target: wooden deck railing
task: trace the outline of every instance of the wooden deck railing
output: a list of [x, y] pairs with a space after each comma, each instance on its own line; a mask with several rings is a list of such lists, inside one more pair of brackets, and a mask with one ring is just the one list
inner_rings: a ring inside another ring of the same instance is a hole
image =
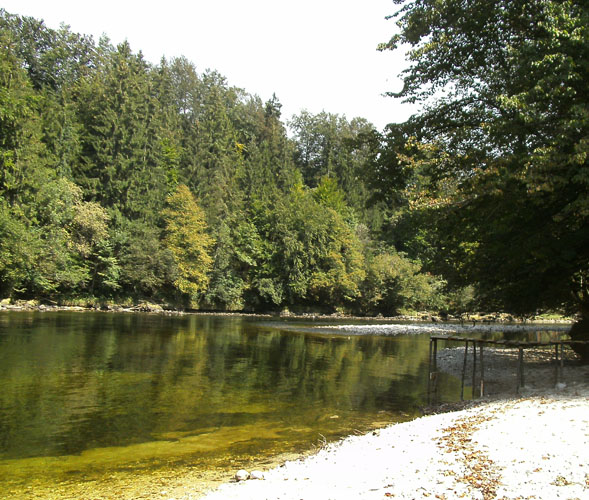
[[[485, 378], [484, 347], [493, 345], [518, 349], [516, 392], [518, 395], [525, 384], [524, 357], [524, 350], [529, 348], [546, 347], [554, 347], [555, 384], [561, 383], [564, 361], [563, 348], [575, 344], [589, 344], [589, 341], [561, 340], [543, 342], [535, 341], [489, 340], [454, 336], [430, 336], [428, 375], [428, 403], [436, 402], [438, 390], [438, 341], [447, 341], [465, 343], [461, 377], [461, 400], [464, 400], [464, 392], [469, 344], [472, 345], [472, 398], [475, 399], [477, 384], [479, 397], [483, 397], [485, 393]], [[477, 347], [479, 352], [477, 360]]]

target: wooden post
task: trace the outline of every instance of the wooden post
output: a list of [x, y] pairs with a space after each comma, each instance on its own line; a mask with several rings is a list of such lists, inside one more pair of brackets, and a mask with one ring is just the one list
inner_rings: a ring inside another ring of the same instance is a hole
[[437, 380], [438, 376], [437, 367], [437, 338], [433, 338], [433, 343], [433, 386], [434, 404], [437, 404], [438, 388]]
[[467, 361], [468, 347], [469, 341], [465, 339], [465, 347], [463, 363], [462, 371], [461, 384], [461, 401], [463, 401], [464, 397], [464, 388], [466, 369]]
[[484, 395], [484, 371], [483, 350], [483, 343], [480, 343], [480, 397], [482, 398]]
[[523, 349], [520, 345], [519, 347], [518, 362], [518, 380], [517, 393], [519, 394], [521, 388], [525, 387], [524, 369], [523, 362]]
[[428, 376], [427, 395], [427, 399], [428, 405], [431, 404], [431, 390], [432, 368], [432, 358], [433, 340], [434, 339], [430, 338], [429, 347], [428, 368]]
[[555, 345], [555, 386], [560, 382], [559, 365], [559, 346], [557, 342]]
[[476, 350], [477, 344], [476, 346], [476, 341], [473, 341], [473, 359], [472, 380], [472, 399], [476, 398], [475, 397], [476, 377]]

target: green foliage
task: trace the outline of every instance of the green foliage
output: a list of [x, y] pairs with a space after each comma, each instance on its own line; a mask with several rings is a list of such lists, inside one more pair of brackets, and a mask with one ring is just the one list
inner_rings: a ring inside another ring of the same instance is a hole
[[349, 211], [348, 207], [346, 206], [345, 195], [343, 191], [339, 189], [336, 179], [325, 176], [320, 180], [317, 187], [313, 192], [313, 198], [322, 206], [329, 208], [342, 215]]
[[301, 300], [333, 307], [338, 304], [348, 304], [359, 296], [359, 285], [364, 277], [363, 259], [360, 243], [353, 230], [335, 210], [317, 203], [312, 193], [299, 184], [295, 186], [291, 192], [277, 207], [267, 228], [269, 238], [274, 244], [274, 252], [273, 259], [282, 279], [288, 303], [293, 304]]
[[[303, 112], [287, 125], [281, 121], [281, 104], [275, 95], [266, 102], [232, 86], [215, 70], [199, 74], [192, 63], [181, 57], [151, 65], [125, 42], [115, 47], [104, 36], [96, 45], [91, 38], [72, 33], [66, 26], [54, 31], [33, 18], [13, 16], [0, 9], [0, 289], [5, 295], [42, 297], [57, 300], [86, 296], [111, 300], [171, 300], [191, 306], [231, 310], [310, 308], [321, 310], [392, 311], [439, 306], [433, 298], [439, 282], [422, 271], [418, 262], [391, 251], [377, 253], [378, 242], [394, 209], [391, 198], [409, 203], [411, 191], [395, 184], [393, 196], [380, 196], [391, 171], [384, 138], [364, 119]], [[403, 181], [418, 171], [428, 186], [425, 163], [404, 159]], [[422, 241], [429, 241], [433, 232], [428, 229]]]
[[43, 22], [30, 17], [21, 17], [9, 14], [4, 9], [0, 9], [0, 30], [5, 33], [10, 34], [15, 53], [23, 62], [22, 66], [26, 69], [30, 81], [35, 89], [50, 88], [54, 90], [69, 85], [92, 67], [96, 63], [94, 42], [90, 36], [84, 36], [73, 33], [66, 27], [55, 30], [48, 28]]
[[114, 230], [113, 240], [114, 254], [120, 262], [120, 269], [121, 281], [124, 290], [136, 297], [156, 297], [167, 292], [167, 287], [174, 281], [175, 267], [173, 256], [162, 241], [162, 231], [158, 228], [141, 221], [128, 221], [123, 219], [119, 227]]
[[390, 127], [399, 138], [391, 152], [406, 189], [409, 212], [428, 213], [432, 223], [426, 234], [427, 247], [435, 253], [427, 267], [442, 273], [456, 286], [474, 284], [482, 302], [488, 307], [526, 313], [545, 308], [586, 309], [587, 287], [574, 277], [587, 274], [589, 231], [587, 192], [587, 137], [589, 133], [586, 85], [589, 68], [589, 11], [585, 2], [542, 0], [443, 2], [424, 0], [410, 2], [396, 1], [403, 6], [396, 15], [401, 31], [381, 48], [395, 48], [408, 43], [410, 66], [404, 73], [404, 89], [397, 95], [411, 102], [423, 102], [423, 112], [399, 127]]
[[279, 195], [280, 190], [287, 190], [291, 185], [294, 168], [292, 143], [287, 139], [285, 125], [279, 120], [281, 105], [274, 95], [271, 100], [263, 104], [258, 97], [248, 98], [237, 106], [233, 113], [239, 151], [243, 165], [240, 177], [240, 185], [247, 203], [251, 204], [260, 203], [264, 204], [271, 203], [274, 198]]
[[445, 297], [443, 293], [444, 282], [438, 278], [426, 273], [421, 272], [421, 264], [417, 261], [411, 261], [404, 255], [394, 252], [384, 252], [370, 257], [367, 268], [367, 277], [363, 285], [363, 304], [366, 309], [371, 312], [391, 315], [413, 311], [429, 311], [443, 309], [445, 302]]
[[0, 31], [0, 193], [13, 207], [16, 203], [24, 207], [31, 203], [35, 190], [46, 181], [50, 174], [43, 162], [45, 149], [41, 141], [41, 133], [39, 115], [39, 105], [41, 98], [34, 92], [25, 72], [21, 67], [22, 62], [18, 59], [12, 49], [12, 41], [9, 33]]
[[[241, 212], [236, 212], [221, 224], [218, 231], [214, 252], [214, 262], [210, 285], [205, 297], [206, 304], [211, 307], [232, 310], [240, 310], [258, 305], [266, 300], [259, 296], [256, 284], [259, 274], [263, 274], [264, 256], [264, 243], [255, 224], [245, 218]], [[276, 296], [271, 294], [270, 303], [275, 303]]]
[[358, 117], [349, 122], [343, 117], [323, 112], [315, 116], [304, 110], [300, 115], [294, 116], [289, 125], [294, 134], [295, 142], [294, 161], [301, 171], [306, 184], [312, 187], [317, 186], [324, 177], [334, 178], [345, 194], [346, 201], [356, 212], [364, 214], [368, 189], [364, 181], [364, 172], [373, 159], [378, 142], [374, 140], [375, 131], [373, 125]]
[[166, 225], [165, 244], [173, 256], [177, 269], [177, 275], [173, 283], [177, 289], [191, 298], [196, 298], [206, 287], [209, 281], [208, 273], [213, 262], [209, 252], [214, 240], [206, 233], [207, 227], [204, 218], [204, 214], [187, 186], [181, 184], [167, 199], [168, 206], [163, 214]]
[[104, 49], [103, 63], [98, 69], [77, 82], [74, 98], [77, 103], [78, 119], [82, 124], [82, 160], [75, 166], [74, 177], [92, 199], [98, 201], [106, 208], [116, 208], [124, 217], [149, 219], [161, 211], [165, 202], [170, 173], [173, 168], [173, 144], [159, 139], [166, 134], [162, 128], [164, 119], [154, 98], [154, 87], [149, 66], [140, 55], [133, 54], [128, 44], [124, 43], [115, 48]]
[[0, 241], [0, 279], [3, 295], [10, 295], [16, 290], [22, 290], [34, 271], [36, 262], [35, 255], [37, 249], [40, 245], [39, 240], [22, 219], [17, 218], [11, 211], [6, 202], [0, 197], [0, 233], [2, 237]]
[[[108, 272], [103, 260], [104, 250], [108, 247], [107, 214], [97, 203], [82, 201], [80, 187], [62, 178], [49, 182], [36, 192], [35, 205], [29, 207], [30, 219], [20, 215], [5, 204], [2, 209], [3, 233], [2, 255], [3, 281], [8, 293], [31, 293], [43, 296], [72, 291], [81, 292], [94, 285], [98, 271]], [[117, 284], [111, 278], [109, 286], [116, 288]], [[110, 266], [116, 266], [116, 261], [111, 261]]]

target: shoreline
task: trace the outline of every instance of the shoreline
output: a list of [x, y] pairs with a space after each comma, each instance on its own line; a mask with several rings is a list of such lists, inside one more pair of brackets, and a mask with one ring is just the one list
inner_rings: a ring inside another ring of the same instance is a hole
[[[489, 401], [461, 410], [426, 416], [360, 436], [353, 436], [329, 445], [313, 456], [289, 462], [264, 473], [264, 479], [226, 483], [202, 497], [187, 496], [176, 500], [238, 498], [242, 500], [267, 500], [328, 499], [436, 498], [441, 499], [468, 498], [488, 500], [496, 498], [532, 498], [536, 499], [583, 498], [589, 493], [589, 454], [586, 434], [589, 412], [589, 386], [577, 386], [574, 392]], [[567, 426], [556, 425], [566, 420]]]
[[[568, 360], [571, 365], [564, 375], [563, 382], [555, 387], [549, 373], [550, 365], [543, 362], [541, 352], [535, 362], [529, 366], [530, 383], [518, 397], [504, 383], [513, 375], [503, 366], [506, 352], [493, 355], [497, 364], [495, 372], [497, 392], [485, 398], [435, 406], [426, 409], [424, 416], [407, 422], [394, 424], [359, 436], [351, 436], [325, 446], [317, 452], [263, 471], [264, 480], [229, 481], [201, 496], [189, 494], [174, 500], [219, 500], [236, 497], [242, 500], [354, 499], [401, 498], [405, 499], [428, 498], [450, 499], [465, 498], [488, 500], [496, 498], [527, 498], [551, 500], [555, 498], [582, 498], [589, 494], [589, 366], [577, 364], [571, 355]], [[447, 349], [445, 370], [452, 371], [451, 358], [459, 358], [457, 350]]]
[[417, 312], [413, 314], [404, 314], [391, 316], [375, 315], [360, 316], [360, 315], [337, 313], [329, 314], [317, 312], [305, 312], [299, 313], [279, 311], [273, 312], [220, 311], [210, 310], [186, 310], [169, 307], [146, 301], [140, 301], [132, 306], [120, 304], [94, 305], [62, 305], [42, 303], [38, 300], [19, 300], [1, 299], [0, 304], [0, 312], [17, 312], [21, 311], [38, 312], [96, 312], [119, 313], [139, 313], [160, 314], [173, 316], [178, 315], [202, 315], [246, 317], [275, 318], [301, 320], [353, 320], [383, 322], [427, 322], [443, 324], [461, 323], [466, 325], [471, 323], [477, 326], [496, 324], [503, 325], [508, 324], [527, 325], [525, 324], [570, 325], [574, 323], [575, 318], [563, 317], [547, 317], [537, 316], [526, 318], [518, 318], [506, 313], [466, 313], [462, 315], [441, 315], [430, 312]]

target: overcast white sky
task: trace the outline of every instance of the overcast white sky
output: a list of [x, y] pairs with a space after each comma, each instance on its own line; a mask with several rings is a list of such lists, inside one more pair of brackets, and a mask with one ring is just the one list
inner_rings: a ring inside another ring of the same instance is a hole
[[93, 35], [96, 42], [103, 32], [116, 44], [127, 39], [135, 53], [141, 50], [149, 61], [156, 63], [163, 57], [186, 56], [201, 72], [208, 68], [215, 69], [228, 78], [229, 83], [267, 100], [275, 93], [283, 105], [283, 120], [305, 108], [314, 114], [324, 111], [344, 115], [349, 119], [358, 116], [364, 117], [381, 129], [388, 123], [404, 121], [415, 109], [390, 97], [381, 97], [384, 91], [398, 91], [402, 87], [397, 77], [404, 64], [404, 54], [376, 51], [377, 44], [388, 40], [396, 28], [393, 20], [385, 21], [385, 16], [393, 13], [396, 7], [391, 0], [299, 0], [295, 2], [275, 0], [129, 0], [105, 0], [88, 2], [83, 0], [2, 0], [0, 7], [11, 13], [43, 19], [48, 27], [57, 28], [63, 22], [76, 32]]

